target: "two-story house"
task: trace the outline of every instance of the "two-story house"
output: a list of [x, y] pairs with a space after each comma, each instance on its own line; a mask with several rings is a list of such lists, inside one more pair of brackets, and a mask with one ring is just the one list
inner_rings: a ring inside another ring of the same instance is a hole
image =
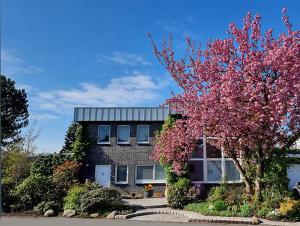
[[[163, 167], [151, 160], [151, 155], [153, 151], [155, 133], [162, 125], [170, 113], [169, 108], [149, 107], [143, 107], [121, 108], [75, 108], [74, 116], [74, 120], [85, 125], [88, 129], [91, 142], [90, 148], [87, 154], [87, 163], [85, 169], [85, 178], [94, 180], [104, 186], [118, 187], [129, 193], [141, 193], [144, 185], [150, 183], [154, 185], [156, 192], [163, 192], [165, 188], [165, 176]], [[241, 178], [232, 161], [224, 156], [220, 150], [208, 143], [209, 139], [215, 138], [204, 137], [199, 143], [199, 149], [190, 157], [190, 176], [193, 183], [216, 184], [226, 179], [229, 183], [241, 182]]]

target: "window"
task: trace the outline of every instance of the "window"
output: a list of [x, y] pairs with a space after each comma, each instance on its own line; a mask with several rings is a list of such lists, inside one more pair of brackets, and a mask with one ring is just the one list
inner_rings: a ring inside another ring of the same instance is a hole
[[203, 181], [204, 179], [203, 162], [203, 160], [198, 160], [196, 161], [190, 161], [188, 165], [189, 165], [190, 171], [190, 179], [193, 181]]
[[235, 165], [233, 161], [229, 160], [228, 160], [226, 161], [225, 162], [226, 179], [226, 180], [231, 181], [238, 181], [242, 178], [240, 178], [240, 174]]
[[222, 173], [221, 160], [210, 160], [208, 161], [207, 162], [207, 177], [208, 181], [214, 181], [218, 182], [222, 180]]
[[108, 125], [99, 125], [98, 130], [98, 142], [96, 143], [101, 144], [109, 144], [110, 142], [110, 133], [111, 127]]
[[165, 178], [165, 173], [164, 168], [160, 165], [155, 165], [155, 180], [159, 181], [160, 180], [164, 180]]
[[143, 144], [144, 143], [149, 143], [149, 126], [147, 125], [138, 125], [137, 128], [137, 143]]
[[207, 143], [206, 144], [206, 148], [207, 158], [220, 158], [222, 157], [222, 153], [220, 149], [219, 149], [215, 146], [211, 144]]
[[165, 173], [163, 167], [159, 165], [150, 165], [146, 166], [137, 166], [136, 169], [136, 182], [137, 184], [152, 183], [165, 183]]
[[193, 153], [192, 152], [191, 158], [203, 158], [204, 149], [203, 144], [203, 140], [200, 140], [196, 148]]
[[128, 182], [128, 166], [126, 165], [118, 165], [116, 166], [115, 179], [115, 183], [118, 184], [127, 184]]
[[119, 125], [117, 131], [117, 143], [120, 144], [129, 144], [130, 142], [129, 143], [130, 135], [130, 126], [128, 125]]

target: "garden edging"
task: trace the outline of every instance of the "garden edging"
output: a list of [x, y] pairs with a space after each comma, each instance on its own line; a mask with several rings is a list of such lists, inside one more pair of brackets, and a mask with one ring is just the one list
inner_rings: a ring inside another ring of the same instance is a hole
[[[125, 215], [117, 215], [116, 214], [115, 219], [130, 219], [135, 217], [148, 215], [159, 214], [166, 214], [183, 216], [188, 218], [188, 222], [192, 222], [213, 223], [221, 223], [242, 224], [253, 224], [252, 222], [252, 218], [238, 217], [231, 217], [209, 216], [205, 216], [194, 212], [182, 210], [176, 210], [169, 208], [158, 208], [160, 209], [141, 210], [134, 213], [129, 214]], [[260, 224], [269, 225], [274, 225], [293, 226], [300, 225], [299, 222], [291, 223], [293, 222], [288, 222], [272, 221], [260, 219]]]

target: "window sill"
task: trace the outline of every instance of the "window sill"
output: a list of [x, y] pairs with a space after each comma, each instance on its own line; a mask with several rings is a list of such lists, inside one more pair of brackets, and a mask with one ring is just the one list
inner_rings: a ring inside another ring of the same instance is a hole
[[112, 143], [108, 142], [97, 142], [97, 144], [104, 145], [110, 145]]
[[138, 145], [141, 145], [150, 144], [149, 140], [148, 142], [137, 142]]
[[129, 142], [117, 142], [118, 145], [129, 145], [131, 143]]
[[128, 182], [115, 182], [116, 185], [128, 185]]
[[137, 180], [136, 179], [135, 184], [166, 184], [166, 181], [164, 180]]

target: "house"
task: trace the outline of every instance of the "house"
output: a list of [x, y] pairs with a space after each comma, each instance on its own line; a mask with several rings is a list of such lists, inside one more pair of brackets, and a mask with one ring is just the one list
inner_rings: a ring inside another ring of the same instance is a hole
[[[75, 108], [74, 115], [74, 120], [86, 126], [91, 144], [90, 148], [87, 154], [87, 161], [83, 176], [87, 179], [94, 180], [104, 186], [118, 188], [130, 194], [135, 193], [141, 193], [144, 185], [149, 183], [153, 184], [155, 188], [155, 192], [163, 192], [165, 189], [165, 176], [163, 167], [150, 159], [154, 146], [155, 131], [159, 130], [171, 112], [168, 108], [153, 107], [101, 108]], [[240, 174], [236, 169], [234, 163], [229, 159], [225, 158], [221, 151], [207, 142], [211, 138], [203, 137], [199, 144], [199, 149], [190, 157], [190, 176], [193, 183], [215, 184], [221, 182], [226, 178], [229, 183], [241, 182]]]

